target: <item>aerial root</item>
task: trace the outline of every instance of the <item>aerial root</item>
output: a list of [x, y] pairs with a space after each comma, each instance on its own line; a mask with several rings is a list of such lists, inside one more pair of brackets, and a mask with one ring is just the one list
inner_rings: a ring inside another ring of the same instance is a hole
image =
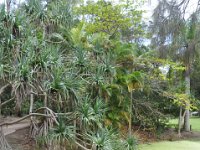
[[12, 150], [11, 146], [9, 145], [3, 133], [2, 129], [0, 129], [0, 150]]

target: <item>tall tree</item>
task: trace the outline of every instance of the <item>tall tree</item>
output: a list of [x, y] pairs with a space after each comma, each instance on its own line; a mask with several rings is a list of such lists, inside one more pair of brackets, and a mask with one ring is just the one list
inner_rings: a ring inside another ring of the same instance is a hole
[[[158, 48], [161, 57], [169, 58], [174, 61], [180, 61], [184, 64], [185, 68], [184, 79], [185, 77], [185, 93], [189, 98], [191, 93], [190, 90], [190, 82], [191, 66], [193, 62], [197, 49], [198, 40], [197, 35], [198, 30], [196, 24], [198, 21], [196, 16], [198, 12], [194, 12], [189, 18], [185, 18], [185, 11], [188, 5], [189, 0], [183, 0], [179, 3], [173, 0], [169, 1], [163, 0], [165, 1], [159, 1], [159, 5], [155, 8], [153, 18], [153, 33], [154, 37], [152, 41], [155, 45], [159, 45]], [[185, 131], [190, 131], [190, 124], [189, 120], [190, 116], [190, 102], [188, 99], [185, 106], [185, 118], [184, 123]]]

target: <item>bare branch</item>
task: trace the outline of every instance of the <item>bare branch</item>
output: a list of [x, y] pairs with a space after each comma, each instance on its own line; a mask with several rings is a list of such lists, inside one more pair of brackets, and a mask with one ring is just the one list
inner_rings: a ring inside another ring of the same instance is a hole
[[85, 147], [76, 141], [74, 142], [80, 147], [85, 150], [92, 150]]
[[12, 98], [0, 104], [0, 108], [1, 107], [5, 105], [13, 100], [14, 100], [15, 97]]
[[5, 85], [0, 89], [0, 96], [10, 84], [9, 83]]
[[5, 122], [1, 124], [0, 125], [1, 126], [5, 126], [15, 124], [24, 120], [32, 116], [38, 116], [49, 117], [53, 117], [50, 115], [43, 114], [37, 113], [32, 113], [30, 114], [25, 116], [17, 120], [10, 122]]

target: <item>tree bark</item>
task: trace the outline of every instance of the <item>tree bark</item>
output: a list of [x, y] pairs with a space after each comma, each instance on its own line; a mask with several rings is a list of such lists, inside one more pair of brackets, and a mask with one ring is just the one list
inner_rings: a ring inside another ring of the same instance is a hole
[[5, 10], [9, 16], [11, 4], [11, 0], [4, 0], [5, 8]]
[[1, 113], [2, 107], [1, 102], [2, 104], [1, 98], [0, 96], [0, 119], [1, 117]]
[[12, 150], [11, 146], [9, 145], [6, 139], [2, 130], [1, 128], [0, 133], [0, 149], [3, 150]]
[[22, 102], [19, 92], [20, 92], [19, 89], [16, 93], [16, 100], [15, 111], [17, 115], [17, 116], [21, 117], [21, 106]]
[[181, 105], [179, 115], [178, 129], [178, 136], [181, 137], [181, 130], [184, 124], [184, 120], [186, 113], [186, 112], [185, 110], [183, 114], [183, 108]]
[[[186, 103], [186, 107], [185, 110], [186, 112], [184, 122], [184, 130], [188, 132], [190, 131], [190, 109], [189, 111], [190, 107], [190, 102], [189, 99]], [[190, 97], [190, 69], [189, 65], [186, 66], [185, 77], [185, 94], [189, 96], [187, 97]]]
[[181, 137], [181, 133], [182, 123], [182, 111], [183, 109], [181, 105], [179, 115], [178, 128], [178, 136]]
[[129, 130], [128, 128], [129, 136], [133, 135], [132, 134], [132, 114], [133, 100], [133, 95], [131, 94], [133, 94], [131, 90], [130, 95], [131, 99], [130, 100], [130, 112], [129, 125]]
[[0, 127], [5, 126], [12, 125], [22, 121], [30, 117], [34, 116], [38, 116], [52, 118], [52, 117], [53, 116], [44, 114], [38, 113], [32, 113], [30, 114], [25, 116], [17, 120], [10, 122], [5, 122], [0, 124]]
[[33, 106], [34, 100], [34, 96], [32, 92], [32, 88], [31, 90], [30, 98], [30, 102], [29, 113], [30, 115], [33, 111]]

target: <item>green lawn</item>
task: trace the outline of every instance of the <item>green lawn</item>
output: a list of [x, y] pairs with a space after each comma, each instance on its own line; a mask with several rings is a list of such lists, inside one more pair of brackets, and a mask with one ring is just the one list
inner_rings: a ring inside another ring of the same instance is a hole
[[[200, 139], [195, 139], [197, 140], [191, 140], [175, 141], [172, 142], [170, 141], [157, 142], [148, 144], [144, 144], [140, 146], [140, 150], [200, 150]], [[196, 117], [192, 117], [190, 121], [192, 126], [192, 130], [193, 132], [198, 131], [200, 131], [200, 118]], [[170, 124], [176, 124], [178, 123], [178, 119], [172, 119], [171, 121], [170, 119]]]
[[198, 141], [172, 141], [174, 142], [167, 141], [154, 143], [141, 145], [140, 148], [140, 150], [200, 150], [200, 140]]
[[[192, 126], [192, 131], [200, 131], [200, 118], [198, 117], [193, 117], [190, 119], [190, 123]], [[172, 119], [171, 121], [170, 119], [170, 124], [176, 124], [177, 126], [178, 122], [178, 119]]]

